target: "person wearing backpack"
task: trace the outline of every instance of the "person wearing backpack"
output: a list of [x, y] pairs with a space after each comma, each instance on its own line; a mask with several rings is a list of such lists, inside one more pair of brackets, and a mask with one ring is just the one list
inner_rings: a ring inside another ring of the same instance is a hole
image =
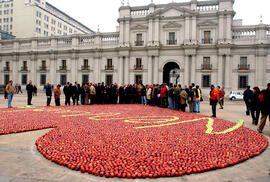
[[188, 99], [189, 109], [191, 113], [193, 113], [194, 105], [193, 107], [194, 103], [194, 97], [195, 95], [194, 90], [192, 86], [189, 86]]

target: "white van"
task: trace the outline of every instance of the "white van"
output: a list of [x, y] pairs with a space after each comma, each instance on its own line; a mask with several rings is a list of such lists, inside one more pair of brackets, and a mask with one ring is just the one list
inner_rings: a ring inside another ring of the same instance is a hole
[[231, 99], [229, 100], [243, 100], [243, 91], [231, 91], [230, 94], [229, 98]]

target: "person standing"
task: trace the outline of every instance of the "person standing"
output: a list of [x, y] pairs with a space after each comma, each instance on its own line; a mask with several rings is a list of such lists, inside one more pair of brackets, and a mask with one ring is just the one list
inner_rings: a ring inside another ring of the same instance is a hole
[[47, 98], [47, 106], [50, 106], [51, 102], [52, 92], [52, 88], [50, 83], [48, 83], [45, 89]]
[[180, 110], [184, 112], [186, 111], [186, 107], [187, 107], [186, 101], [188, 97], [188, 92], [187, 94], [188, 89], [184, 90], [186, 89], [182, 89], [181, 91], [180, 89]]
[[15, 87], [13, 86], [13, 82], [14, 81], [10, 80], [8, 85], [6, 87], [5, 91], [7, 92], [8, 102], [8, 108], [12, 108], [11, 104], [12, 102], [13, 96], [15, 92]]
[[90, 103], [91, 105], [95, 104], [95, 101], [96, 97], [95, 99], [96, 95], [96, 87], [95, 89], [94, 84], [91, 83], [90, 86]]
[[82, 105], [85, 105], [85, 91], [84, 86], [85, 88], [85, 84], [84, 82], [80, 88], [80, 101]]
[[212, 117], [216, 117], [216, 108], [219, 97], [218, 91], [215, 89], [214, 85], [211, 85], [210, 98], [210, 104], [212, 107]]
[[259, 133], [263, 133], [262, 132], [266, 123], [267, 117], [269, 118], [269, 124], [270, 122], [270, 83], [267, 84], [267, 89], [263, 90], [260, 94], [259, 97], [261, 104], [261, 118], [259, 126], [257, 130]]
[[174, 102], [175, 110], [179, 110], [180, 108], [180, 93], [181, 85], [180, 84], [178, 85], [174, 85], [174, 93], [173, 91], [174, 98]]
[[54, 90], [55, 104], [56, 106], [60, 106], [61, 105], [60, 102], [61, 90], [60, 89], [61, 85], [57, 85], [57, 86]]
[[220, 106], [220, 109], [223, 109], [223, 101], [224, 97], [223, 92], [220, 87], [219, 85], [217, 88], [217, 90], [219, 95], [219, 99], [218, 102]]
[[175, 109], [174, 94], [174, 88], [172, 83], [170, 83], [169, 88], [168, 95], [168, 99], [169, 107], [172, 111], [173, 110]]
[[199, 113], [200, 113], [200, 104], [201, 96], [201, 92], [198, 85], [197, 85], [195, 89], [195, 93], [194, 97], [195, 97], [194, 101], [194, 105], [193, 110], [196, 114], [196, 112]]
[[147, 101], [147, 105], [152, 105], [152, 89], [151, 85], [149, 85], [147, 86], [146, 97]]
[[146, 89], [145, 85], [142, 85], [141, 92], [141, 104], [146, 105], [147, 104], [146, 101]]
[[250, 115], [250, 108], [251, 100], [253, 92], [250, 90], [250, 86], [247, 86], [246, 90], [244, 92], [244, 99], [246, 106], [246, 115]]
[[254, 87], [253, 89], [253, 93], [251, 101], [251, 109], [252, 123], [253, 125], [257, 125], [259, 120], [260, 112], [260, 102], [259, 98], [260, 90], [258, 87]]
[[69, 83], [68, 81], [66, 85], [63, 89], [63, 90], [65, 97], [65, 105], [70, 105], [70, 100], [72, 93], [70, 81]]
[[32, 103], [32, 98], [34, 91], [34, 86], [32, 85], [32, 81], [30, 80], [28, 85], [26, 86], [27, 96], [28, 100], [27, 98], [27, 105], [32, 105], [32, 104], [31, 101]]
[[122, 84], [119, 88], [119, 104], [124, 104], [125, 100], [125, 92], [124, 87]]
[[165, 108], [167, 106], [166, 102], [167, 103], [166, 101], [167, 97], [167, 89], [165, 84], [162, 84], [160, 92], [161, 106], [161, 107]]
[[194, 110], [193, 104], [194, 106], [194, 95], [195, 97], [194, 93], [195, 95], [194, 90], [192, 86], [189, 86], [188, 97], [188, 99], [189, 109], [192, 114], [194, 112], [193, 108]]

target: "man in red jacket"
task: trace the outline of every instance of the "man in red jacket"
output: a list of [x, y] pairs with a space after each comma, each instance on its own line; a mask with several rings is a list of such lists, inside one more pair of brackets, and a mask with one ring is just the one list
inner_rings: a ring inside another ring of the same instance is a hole
[[166, 100], [167, 98], [167, 89], [165, 84], [162, 84], [161, 90], [160, 93], [161, 103], [161, 107], [164, 107], [165, 108], [167, 104]]
[[218, 92], [215, 88], [214, 85], [211, 85], [210, 98], [210, 104], [212, 107], [212, 117], [216, 117], [216, 108], [219, 97], [219, 93]]

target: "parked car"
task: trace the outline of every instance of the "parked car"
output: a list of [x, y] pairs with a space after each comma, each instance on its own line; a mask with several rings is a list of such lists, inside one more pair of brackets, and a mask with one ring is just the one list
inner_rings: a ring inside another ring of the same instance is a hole
[[243, 92], [244, 91], [231, 91], [230, 93], [230, 97], [229, 95], [230, 100], [243, 100], [243, 95], [244, 97]]

